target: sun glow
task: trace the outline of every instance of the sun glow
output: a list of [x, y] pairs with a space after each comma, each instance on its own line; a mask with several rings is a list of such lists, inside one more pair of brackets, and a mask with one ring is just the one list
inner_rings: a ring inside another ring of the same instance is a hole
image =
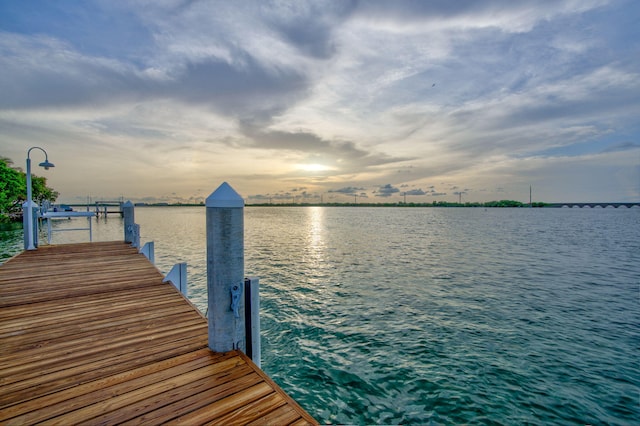
[[314, 163], [316, 164], [301, 164], [297, 165], [297, 168], [304, 171], [312, 172], [327, 171], [332, 169], [331, 167], [320, 164]]

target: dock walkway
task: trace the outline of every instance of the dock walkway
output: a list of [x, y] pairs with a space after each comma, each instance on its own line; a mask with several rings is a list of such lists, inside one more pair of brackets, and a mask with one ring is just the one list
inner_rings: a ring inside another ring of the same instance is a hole
[[207, 320], [169, 283], [163, 283], [163, 275], [137, 250], [121, 242], [43, 246], [34, 251], [26, 251], [0, 266], [0, 424], [165, 424], [316, 424], [318, 423], [241, 352], [215, 353], [208, 349]]

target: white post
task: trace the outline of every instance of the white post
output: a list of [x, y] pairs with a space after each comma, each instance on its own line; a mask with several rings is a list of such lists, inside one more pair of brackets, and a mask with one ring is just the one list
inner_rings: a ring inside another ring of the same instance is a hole
[[27, 202], [26, 200], [27, 208], [27, 243], [26, 250], [35, 250], [34, 239], [33, 209], [35, 204], [32, 199], [32, 189], [31, 166], [31, 161], [28, 154], [26, 161], [26, 178]]
[[225, 352], [236, 349], [244, 352], [246, 347], [243, 291], [244, 283], [244, 199], [225, 181], [206, 200], [207, 267], [208, 311], [208, 340], [210, 349], [216, 352]]
[[24, 235], [24, 250], [35, 250], [38, 244], [38, 232], [36, 231], [38, 226], [37, 218], [38, 204], [32, 201], [27, 201], [22, 205], [23, 209], [23, 229], [25, 230]]
[[140, 225], [138, 224], [133, 224], [132, 227], [133, 241], [131, 244], [133, 247], [138, 248], [140, 247]]
[[130, 244], [135, 242], [135, 228], [134, 230], [135, 219], [134, 204], [130, 201], [128, 201], [122, 205], [122, 209], [124, 221], [124, 239], [125, 243], [130, 243]]
[[47, 223], [47, 240], [49, 245], [51, 244], [52, 234], [51, 219], [49, 218], [46, 219]]

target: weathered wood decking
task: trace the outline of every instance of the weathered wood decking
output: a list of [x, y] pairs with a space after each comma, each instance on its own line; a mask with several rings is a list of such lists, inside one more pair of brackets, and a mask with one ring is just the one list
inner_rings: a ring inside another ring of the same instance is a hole
[[121, 242], [45, 246], [16, 256], [0, 267], [0, 424], [161, 424], [317, 424], [314, 420], [241, 352], [213, 353], [207, 347], [207, 320], [169, 283], [162, 283], [163, 277], [158, 270], [133, 248]]

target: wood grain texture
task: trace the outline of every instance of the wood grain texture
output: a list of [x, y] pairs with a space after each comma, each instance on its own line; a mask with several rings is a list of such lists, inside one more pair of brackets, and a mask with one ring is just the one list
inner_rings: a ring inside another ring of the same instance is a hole
[[51, 424], [190, 424], [318, 424], [242, 352], [214, 353], [208, 349], [206, 319], [171, 284], [162, 282], [163, 275], [135, 249], [121, 242], [108, 242], [46, 246], [15, 256], [0, 267], [0, 425]]

